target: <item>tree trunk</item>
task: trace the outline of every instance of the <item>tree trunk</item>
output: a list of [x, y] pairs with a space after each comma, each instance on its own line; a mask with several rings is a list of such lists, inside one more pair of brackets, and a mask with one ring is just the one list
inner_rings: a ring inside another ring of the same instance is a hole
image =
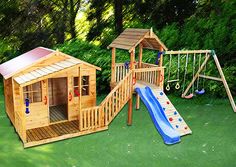
[[70, 19], [69, 17], [70, 21], [69, 19], [70, 29], [69, 29], [71, 36], [71, 38], [76, 38], [76, 34], [75, 21], [77, 13], [80, 7], [80, 4], [81, 0], [70, 0], [70, 10], [69, 8], [70, 12]]
[[120, 34], [123, 30], [123, 11], [122, 13], [123, 5], [123, 0], [114, 0], [114, 6], [115, 22], [115, 30], [117, 34]]
[[74, 38], [76, 38], [76, 34], [75, 25], [75, 17], [71, 17], [73, 18], [70, 18], [70, 32], [72, 40]]

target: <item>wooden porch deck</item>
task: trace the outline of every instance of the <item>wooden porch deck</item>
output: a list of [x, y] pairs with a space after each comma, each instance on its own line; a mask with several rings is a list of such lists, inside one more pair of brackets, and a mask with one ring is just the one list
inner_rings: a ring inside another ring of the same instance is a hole
[[79, 123], [76, 119], [75, 121], [71, 121], [54, 124], [48, 126], [37, 128], [31, 129], [26, 131], [27, 137], [27, 142], [38, 141], [55, 137], [62, 136], [62, 135], [74, 133], [79, 132]]
[[43, 127], [31, 129], [27, 130], [26, 133], [27, 137], [26, 138], [27, 142], [23, 144], [25, 148], [35, 146], [52, 142], [62, 140], [69, 138], [75, 137], [92, 133], [104, 130], [107, 130], [108, 128], [107, 126], [100, 128], [89, 129], [85, 131], [79, 131], [79, 121], [77, 120], [73, 120], [75, 121], [70, 121], [58, 123]]

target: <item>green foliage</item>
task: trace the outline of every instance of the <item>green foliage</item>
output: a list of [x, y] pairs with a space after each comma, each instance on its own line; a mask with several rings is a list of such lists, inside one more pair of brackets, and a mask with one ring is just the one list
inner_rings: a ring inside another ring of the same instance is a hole
[[[235, 75], [236, 51], [236, 1], [215, 1], [201, 0], [197, 1], [179, 0], [165, 0], [159, 1], [153, 0], [122, 1], [107, 1], [103, 0], [99, 1], [94, 0], [88, 1], [73, 0], [33, 1], [5, 0], [0, 2], [0, 63], [8, 60], [18, 54], [24, 52], [41, 45], [49, 48], [55, 46], [60, 48], [60, 50], [102, 68], [102, 72], [98, 72], [98, 79], [99, 91], [108, 90], [110, 79], [110, 68], [111, 54], [109, 50], [105, 49], [118, 34], [118, 29], [131, 27], [140, 28], [148, 28], [153, 27], [154, 31], [167, 47], [169, 50], [192, 49], [215, 49], [218, 56], [233, 94], [236, 94], [236, 79]], [[206, 86], [210, 90], [212, 94], [221, 96], [225, 95], [221, 84], [217, 84], [214, 82], [207, 82]], [[144, 50], [143, 55], [143, 62], [155, 63], [157, 52]], [[129, 55], [127, 51], [117, 51], [116, 62], [122, 63], [129, 60]], [[211, 62], [208, 66], [208, 75], [216, 75], [216, 70]], [[76, 35], [90, 42], [80, 41], [75, 37]], [[189, 68], [188, 76], [188, 80], [191, 80], [191, 68]], [[176, 74], [176, 67], [173, 67], [172, 74]], [[165, 64], [168, 68], [168, 58], [165, 58]], [[64, 43], [58, 46], [58, 44], [72, 38], [73, 39]], [[181, 70], [181, 77], [184, 70], [182, 65]], [[138, 55], [138, 47], [135, 54]]]

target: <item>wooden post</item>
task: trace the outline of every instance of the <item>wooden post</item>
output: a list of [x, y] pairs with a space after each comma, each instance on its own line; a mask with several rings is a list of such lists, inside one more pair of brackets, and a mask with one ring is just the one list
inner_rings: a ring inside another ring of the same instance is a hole
[[116, 71], [115, 62], [116, 54], [115, 56], [116, 48], [113, 47], [112, 50], [112, 57], [111, 72], [111, 82], [110, 85], [112, 90], [114, 87], [114, 85], [116, 81]]
[[[162, 67], [163, 65], [163, 54], [161, 54], [159, 63], [159, 67]], [[163, 52], [164, 50], [161, 46], [160, 48], [160, 52]]]
[[[142, 68], [142, 59], [143, 47], [141, 43], [139, 45], [139, 55], [138, 64], [138, 68]], [[140, 97], [137, 93], [136, 95], [136, 109], [139, 109], [140, 107]], [[141, 78], [138, 77], [140, 77], [139, 73], [136, 77], [137, 80]]]
[[182, 95], [182, 97], [185, 97], [189, 90], [191, 88], [195, 81], [198, 77], [201, 71], [202, 71], [210, 57], [210, 55], [208, 54], [204, 61], [201, 65], [201, 66], [197, 72], [188, 86]]
[[[158, 71], [157, 86], [161, 87], [163, 90], [163, 85], [164, 81], [165, 80], [161, 79], [162, 76], [164, 79], [164, 70], [160, 70], [162, 71]], [[161, 54], [159, 62], [159, 65], [157, 66], [162, 67], [163, 63], [163, 54]], [[161, 46], [160, 48], [160, 52], [163, 52], [164, 50]], [[162, 84], [160, 81], [162, 80]]]
[[139, 55], [138, 64], [138, 68], [141, 68], [142, 63], [142, 59], [143, 47], [141, 43], [139, 45]]
[[79, 99], [79, 114], [78, 112], [79, 116], [78, 114], [79, 118], [79, 131], [82, 131], [83, 126], [82, 111], [81, 103], [82, 105], [81, 100], [82, 94], [81, 79], [82, 79], [81, 72], [81, 67], [79, 67], [79, 73], [78, 71], [79, 77], [78, 76], [79, 80], [79, 83], [78, 81], [79, 85], [79, 95], [80, 95], [78, 99]]
[[132, 70], [134, 69], [135, 51], [134, 49], [133, 49], [130, 54], [130, 69], [132, 72], [132, 73], [131, 77], [132, 76], [130, 80], [130, 91], [129, 89], [130, 93], [130, 98], [128, 104], [128, 119], [127, 123], [128, 125], [132, 125], [132, 109], [133, 97], [132, 99], [133, 91], [133, 79], [135, 76], [134, 77], [134, 72]]
[[153, 28], [151, 26], [150, 31], [150, 38], [154, 37], [153, 36]]
[[235, 113], [236, 111], [236, 106], [233, 98], [229, 88], [223, 72], [218, 59], [215, 53], [213, 56], [213, 57], [216, 64], [217, 68], [219, 72], [224, 86], [230, 102], [233, 110], [234, 110]]
[[140, 97], [137, 93], [136, 95], [136, 108], [137, 110], [140, 109]]
[[[22, 124], [21, 129], [19, 133], [23, 133], [21, 134], [22, 136], [23, 143], [26, 143], [27, 141], [27, 137], [26, 130], [27, 132], [26, 127], [26, 114], [24, 113], [24, 109], [22, 108], [24, 108], [22, 104], [21, 103], [20, 110], [21, 111], [20, 114], [22, 118], [22, 122], [21, 122]], [[19, 88], [20, 98], [20, 102], [23, 102], [24, 97], [23, 96], [23, 87], [20, 86]]]

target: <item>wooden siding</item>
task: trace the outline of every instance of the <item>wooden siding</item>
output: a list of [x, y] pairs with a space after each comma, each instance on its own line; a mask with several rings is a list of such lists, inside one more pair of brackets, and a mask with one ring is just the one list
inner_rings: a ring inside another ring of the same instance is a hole
[[96, 70], [93, 68], [89, 67], [85, 65], [82, 65], [81, 70], [81, 77], [84, 76], [89, 76], [89, 95], [83, 96], [81, 96], [81, 102], [82, 108], [92, 107], [96, 105]]
[[23, 94], [22, 89], [14, 80], [13, 83], [13, 92], [14, 106], [15, 122], [15, 126], [16, 130], [23, 142], [26, 142], [26, 128], [25, 113], [23, 107], [24, 104], [22, 100], [23, 98]]
[[4, 94], [6, 107], [4, 108], [6, 108], [6, 112], [8, 116], [13, 124], [14, 125], [15, 125], [15, 121], [14, 108], [13, 93], [13, 91], [12, 78], [8, 78], [10, 79], [4, 80]]
[[[40, 102], [34, 103], [30, 103], [29, 107], [30, 113], [28, 114], [24, 114], [26, 118], [26, 129], [30, 129], [39, 127], [46, 126], [49, 124], [48, 104], [48, 99], [46, 104], [45, 101], [45, 96], [48, 96], [48, 87], [47, 89], [48, 84], [47, 80], [44, 80], [41, 82], [42, 86], [42, 101]], [[25, 112], [25, 110], [24, 99], [21, 100], [22, 105], [24, 105], [23, 112]]]
[[74, 68], [73, 71], [67, 73], [68, 81], [68, 93], [72, 92], [70, 93], [72, 94], [72, 98], [71, 102], [68, 98], [68, 117], [69, 121], [76, 120], [78, 119], [79, 100], [79, 98], [78, 97], [74, 97], [74, 77], [79, 77], [79, 68], [81, 67], [76, 67], [78, 68]]

